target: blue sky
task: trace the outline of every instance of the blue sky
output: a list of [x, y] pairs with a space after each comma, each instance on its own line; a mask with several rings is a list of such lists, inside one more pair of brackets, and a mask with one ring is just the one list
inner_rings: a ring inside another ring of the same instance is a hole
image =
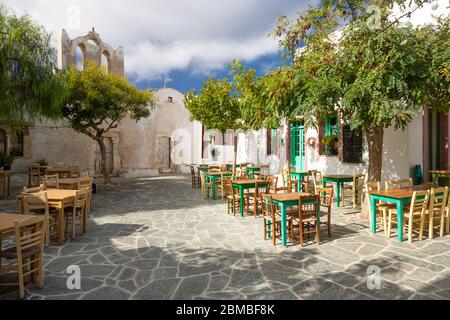
[[56, 36], [63, 27], [72, 38], [85, 34], [94, 27], [104, 41], [115, 47], [123, 46], [125, 51], [125, 68], [128, 78], [140, 88], [160, 88], [164, 86], [164, 79], [173, 79], [167, 85], [183, 92], [200, 86], [210, 75], [218, 78], [229, 76], [228, 63], [235, 59], [256, 70], [261, 74], [282, 63], [278, 49], [277, 40], [267, 35], [274, 29], [277, 17], [282, 14], [295, 18], [296, 12], [317, 1], [283, 0], [108, 0], [0, 0], [19, 14], [29, 13], [35, 21], [43, 25]]

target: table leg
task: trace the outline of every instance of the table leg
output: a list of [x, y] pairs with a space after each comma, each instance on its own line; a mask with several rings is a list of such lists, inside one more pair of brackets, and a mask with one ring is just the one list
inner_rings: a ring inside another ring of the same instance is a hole
[[212, 177], [211, 180], [212, 178], [212, 194], [213, 192], [212, 196], [212, 199], [215, 200], [216, 200], [216, 177]]
[[58, 210], [57, 225], [58, 223], [58, 240], [59, 244], [63, 245], [65, 241], [65, 236], [64, 231], [65, 233], [64, 226], [64, 205], [61, 205], [59, 209]]
[[372, 196], [370, 196], [370, 203], [371, 221], [371, 230], [374, 235], [376, 232], [376, 201], [374, 197]]
[[82, 228], [82, 232], [83, 234], [87, 232], [87, 228], [88, 212], [88, 207], [87, 202], [86, 204], [83, 211], [83, 217]]
[[241, 217], [244, 217], [244, 190], [243, 186], [239, 186], [240, 192], [240, 209]]
[[337, 207], [340, 207], [341, 193], [341, 184], [340, 182], [336, 182], [337, 188]]
[[398, 240], [401, 242], [403, 242], [403, 202], [399, 201], [396, 203], [397, 207], [397, 222], [398, 222], [397, 226], [398, 230]]
[[[287, 228], [286, 223], [287, 225], [286, 216], [286, 206], [282, 203], [280, 203], [281, 211], [281, 224], [282, 242], [284, 247], [287, 247]], [[277, 235], [273, 235], [271, 236], [275, 236]]]

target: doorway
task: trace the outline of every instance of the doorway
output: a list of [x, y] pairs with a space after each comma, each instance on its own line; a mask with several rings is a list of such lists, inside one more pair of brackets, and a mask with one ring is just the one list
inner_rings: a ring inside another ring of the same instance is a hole
[[172, 164], [171, 157], [171, 138], [169, 137], [159, 137], [158, 140], [157, 157], [158, 161], [157, 163], [158, 169], [162, 170], [166, 170], [171, 169]]
[[290, 152], [291, 156], [290, 163], [291, 161], [291, 168], [297, 171], [305, 171], [305, 129], [303, 121], [297, 121], [291, 123], [291, 137], [290, 135], [291, 143], [291, 148]]

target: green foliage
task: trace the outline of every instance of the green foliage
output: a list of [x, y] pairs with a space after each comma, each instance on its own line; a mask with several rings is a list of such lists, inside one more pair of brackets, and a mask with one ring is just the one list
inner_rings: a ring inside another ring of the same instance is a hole
[[70, 68], [65, 75], [65, 80], [69, 93], [65, 105], [62, 110], [63, 116], [74, 130], [85, 134], [95, 139], [101, 137], [106, 132], [113, 128], [117, 127], [121, 120], [128, 116], [137, 121], [142, 118], [149, 117], [151, 109], [155, 106], [156, 102], [155, 98], [152, 92], [148, 91], [141, 91], [129, 84], [126, 78], [110, 73], [103, 68], [92, 62], [81, 72], [74, 68]]
[[216, 129], [224, 133], [228, 129], [242, 129], [246, 127], [241, 120], [241, 112], [238, 100], [234, 91], [233, 84], [226, 79], [217, 80], [212, 77], [205, 82], [199, 94], [193, 90], [187, 93], [184, 100], [185, 106], [189, 111], [191, 115], [191, 120], [197, 120], [210, 129]]
[[51, 45], [51, 37], [42, 26], [35, 24], [28, 15], [19, 17], [12, 13], [0, 4], [0, 118], [16, 126], [21, 126], [25, 120], [31, 120], [36, 117], [45, 117], [55, 119], [60, 115], [60, 111], [66, 92], [60, 78], [55, 72], [55, 52]]
[[0, 157], [0, 168], [6, 168], [10, 169], [10, 168], [15, 160], [15, 157], [11, 155], [7, 156], [4, 156]]
[[41, 166], [48, 166], [48, 162], [44, 159], [42, 159], [38, 161], [35, 163]]

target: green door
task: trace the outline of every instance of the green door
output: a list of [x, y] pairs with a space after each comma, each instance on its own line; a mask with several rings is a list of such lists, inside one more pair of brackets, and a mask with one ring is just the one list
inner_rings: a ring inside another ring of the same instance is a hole
[[297, 171], [305, 171], [305, 130], [303, 122], [293, 122], [291, 125], [291, 168]]

